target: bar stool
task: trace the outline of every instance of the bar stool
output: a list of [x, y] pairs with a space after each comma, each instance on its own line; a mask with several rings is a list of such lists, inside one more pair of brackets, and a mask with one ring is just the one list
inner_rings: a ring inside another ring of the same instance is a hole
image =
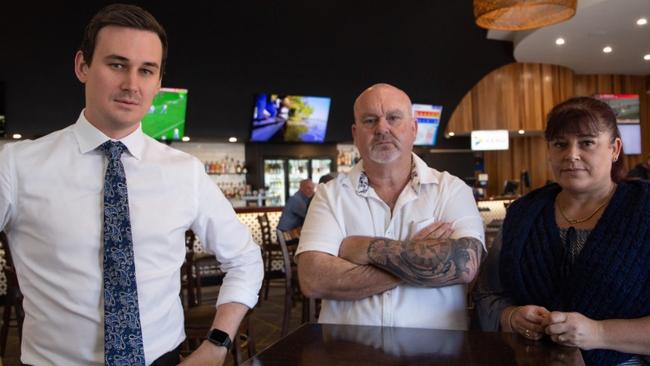
[[182, 271], [182, 288], [186, 289], [187, 295], [186, 302], [188, 306], [200, 305], [202, 301], [202, 286], [206, 283], [213, 285], [220, 285], [225, 274], [221, 271], [219, 263], [214, 255], [207, 253], [197, 253], [194, 248], [195, 242], [197, 241], [196, 236], [190, 229], [185, 234], [186, 254], [186, 259]]
[[272, 241], [270, 224], [267, 212], [257, 216], [262, 236], [262, 241], [261, 245], [265, 271], [262, 289], [260, 290], [264, 292], [264, 299], [267, 300], [270, 286], [270, 281], [274, 279], [285, 279], [285, 274], [284, 267], [282, 268], [274, 269], [273, 263], [276, 263], [284, 261], [280, 245]]
[[313, 304], [301, 293], [298, 278], [297, 265], [294, 260], [295, 253], [298, 247], [300, 230], [296, 229], [289, 231], [283, 231], [277, 228], [276, 233], [281, 248], [284, 264], [284, 268], [286, 276], [285, 287], [285, 300], [282, 327], [282, 337], [288, 333], [291, 311], [297, 301], [302, 303], [302, 323], [311, 321], [315, 321], [315, 316], [311, 314], [316, 308], [316, 300], [312, 300]]
[[16, 327], [18, 331], [19, 343], [22, 339], [22, 327], [25, 314], [22, 305], [23, 296], [20, 290], [17, 277], [10, 250], [8, 240], [4, 232], [0, 232], [0, 244], [4, 250], [5, 264], [3, 267], [3, 271], [7, 279], [7, 293], [5, 297], [3, 316], [3, 322], [0, 328], [0, 357], [4, 357], [6, 349], [9, 327]]
[[[187, 355], [197, 348], [205, 340], [210, 329], [216, 312], [215, 304], [202, 304], [201, 288], [202, 284], [202, 277], [213, 274], [215, 267], [219, 272], [219, 280], [226, 275], [218, 269], [218, 263], [213, 255], [198, 256], [193, 247], [197, 236], [189, 229], [185, 237], [186, 251], [186, 260], [181, 271], [181, 282], [186, 291], [187, 297], [182, 297], [183, 293], [181, 289], [181, 297], [184, 308], [185, 329], [186, 337], [182, 352]], [[231, 351], [234, 361], [234, 365], [239, 365], [243, 360], [242, 352], [246, 351], [248, 357], [252, 357], [256, 352], [255, 344], [252, 332], [253, 327], [250, 318], [253, 311], [251, 308], [247, 313], [241, 323], [236, 337], [233, 341], [233, 346]]]

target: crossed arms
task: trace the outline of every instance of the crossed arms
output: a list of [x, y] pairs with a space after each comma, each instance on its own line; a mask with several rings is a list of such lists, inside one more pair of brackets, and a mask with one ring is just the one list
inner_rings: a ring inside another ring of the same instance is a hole
[[338, 257], [323, 252], [309, 251], [300, 254], [298, 265], [300, 284], [305, 296], [341, 300], [352, 300], [364, 298], [391, 289], [401, 283], [424, 287], [439, 287], [471, 282], [477, 273], [483, 254], [483, 246], [479, 239], [468, 237], [454, 239], [448, 238], [451, 233], [448, 224], [435, 223], [425, 228], [411, 239], [402, 241], [383, 238], [360, 236], [349, 236], [342, 241]]

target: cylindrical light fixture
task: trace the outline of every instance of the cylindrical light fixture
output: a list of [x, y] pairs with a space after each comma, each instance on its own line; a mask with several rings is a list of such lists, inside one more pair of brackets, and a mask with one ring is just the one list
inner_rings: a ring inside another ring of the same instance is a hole
[[576, 12], [577, 0], [474, 0], [474, 13], [477, 25], [484, 28], [491, 29], [512, 31], [543, 27], [563, 21], [567, 20], [574, 16]]

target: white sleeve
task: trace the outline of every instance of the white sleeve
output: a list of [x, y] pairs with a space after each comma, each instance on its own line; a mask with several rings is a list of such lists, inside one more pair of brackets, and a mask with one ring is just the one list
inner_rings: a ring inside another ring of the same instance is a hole
[[333, 204], [330, 199], [331, 192], [327, 192], [330, 186], [321, 185], [315, 194], [309, 206], [305, 221], [300, 236], [300, 240], [296, 255], [306, 251], [321, 251], [338, 257], [339, 249], [342, 241], [346, 235], [341, 226], [336, 218], [335, 213], [332, 207]]
[[457, 239], [463, 237], [473, 237], [479, 239], [483, 246], [485, 252], [487, 252], [485, 245], [485, 237], [483, 221], [479, 213], [471, 188], [458, 179], [454, 177], [453, 180], [443, 187], [443, 191], [441, 197], [446, 197], [445, 207], [442, 213], [441, 220], [451, 223], [453, 231], [452, 238]]
[[14, 160], [11, 145], [5, 145], [0, 154], [0, 231], [4, 230], [7, 225], [8, 224], [13, 213], [15, 202], [15, 192], [14, 187], [15, 177]]
[[198, 161], [194, 171], [197, 178], [198, 190], [196, 196], [198, 211], [191, 228], [199, 238], [208, 251], [214, 253], [226, 275], [220, 288], [217, 305], [232, 302], [241, 303], [251, 308], [257, 303], [259, 290], [261, 286], [264, 274], [260, 247], [253, 240], [247, 226], [239, 221], [230, 203], [224, 196], [213, 181], [208, 176]]

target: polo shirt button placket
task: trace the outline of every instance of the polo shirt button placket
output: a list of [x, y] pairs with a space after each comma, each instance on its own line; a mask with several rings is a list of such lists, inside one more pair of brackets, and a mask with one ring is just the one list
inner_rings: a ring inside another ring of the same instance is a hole
[[383, 310], [384, 308], [383, 321], [383, 325], [386, 326], [392, 326], [392, 309], [391, 296], [391, 292], [390, 290], [383, 293], [384, 303]]

